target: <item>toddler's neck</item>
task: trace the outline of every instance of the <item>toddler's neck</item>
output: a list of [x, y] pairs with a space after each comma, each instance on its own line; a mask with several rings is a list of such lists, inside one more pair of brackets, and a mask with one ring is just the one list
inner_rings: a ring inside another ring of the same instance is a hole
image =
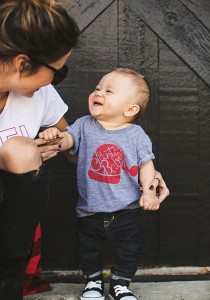
[[104, 121], [97, 120], [98, 122], [104, 129], [109, 130], [115, 130], [122, 129], [128, 127], [132, 125], [133, 124], [129, 122], [121, 123], [123, 124], [117, 123], [112, 122]]

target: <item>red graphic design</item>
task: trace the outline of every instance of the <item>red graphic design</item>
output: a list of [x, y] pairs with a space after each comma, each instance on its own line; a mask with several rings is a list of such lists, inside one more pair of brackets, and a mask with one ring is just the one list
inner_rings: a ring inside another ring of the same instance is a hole
[[16, 136], [22, 136], [27, 137], [29, 136], [26, 128], [25, 125], [19, 125], [21, 126], [13, 127], [9, 128], [1, 131], [0, 129], [0, 146], [8, 139], [11, 137]]
[[104, 144], [97, 149], [92, 158], [91, 164], [90, 168], [88, 172], [90, 178], [97, 181], [102, 182], [114, 184], [116, 184], [120, 182], [120, 177], [121, 169], [128, 173], [132, 176], [136, 176], [138, 173], [138, 168], [137, 166], [133, 166], [129, 169], [126, 163], [125, 158], [125, 157], [122, 151], [118, 146], [111, 144]]

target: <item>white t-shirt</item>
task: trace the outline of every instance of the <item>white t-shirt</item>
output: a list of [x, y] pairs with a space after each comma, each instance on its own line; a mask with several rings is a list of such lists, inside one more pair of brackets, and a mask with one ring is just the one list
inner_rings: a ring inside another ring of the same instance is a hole
[[38, 132], [41, 127], [46, 127], [51, 126], [55, 124], [60, 120], [67, 110], [68, 108], [52, 85], [48, 85], [39, 89], [38, 91], [34, 93], [33, 97], [29, 98], [23, 96], [14, 92], [10, 92], [4, 109], [0, 115], [0, 148], [4, 142], [11, 137], [16, 136], [22, 136], [29, 137], [34, 139]]

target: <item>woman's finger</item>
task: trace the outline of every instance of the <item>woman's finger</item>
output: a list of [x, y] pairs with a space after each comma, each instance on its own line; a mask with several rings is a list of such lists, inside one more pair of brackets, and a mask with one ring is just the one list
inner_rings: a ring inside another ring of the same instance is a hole
[[46, 142], [45, 140], [41, 138], [38, 138], [34, 140], [37, 146], [41, 146], [47, 144], [47, 140]]
[[34, 140], [38, 147], [43, 148], [43, 145], [58, 145], [61, 139], [62, 138], [57, 138], [52, 141], [47, 141], [41, 138], [36, 139]]
[[48, 151], [50, 152], [41, 153], [42, 160], [45, 161], [51, 158], [56, 156], [59, 152], [57, 151]]
[[45, 154], [43, 153], [58, 151], [59, 149], [59, 144], [53, 145], [48, 145], [47, 143], [47, 145], [40, 147], [39, 146], [40, 153]]
[[150, 185], [149, 189], [152, 190], [156, 189], [159, 185], [160, 187], [160, 181], [161, 183], [160, 179], [155, 177], [150, 184]]
[[161, 192], [159, 196], [159, 200], [161, 204], [165, 199], [166, 198], [170, 195], [169, 189], [166, 187], [167, 188], [163, 188], [162, 187]]

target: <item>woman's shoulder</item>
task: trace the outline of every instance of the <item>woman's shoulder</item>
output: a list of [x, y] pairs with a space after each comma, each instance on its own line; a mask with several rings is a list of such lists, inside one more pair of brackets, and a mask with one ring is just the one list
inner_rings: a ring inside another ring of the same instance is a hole
[[45, 97], [49, 97], [50, 95], [50, 97], [54, 96], [55, 98], [55, 96], [60, 98], [59, 94], [58, 93], [54, 87], [50, 84], [42, 87], [34, 93], [40, 94]]

